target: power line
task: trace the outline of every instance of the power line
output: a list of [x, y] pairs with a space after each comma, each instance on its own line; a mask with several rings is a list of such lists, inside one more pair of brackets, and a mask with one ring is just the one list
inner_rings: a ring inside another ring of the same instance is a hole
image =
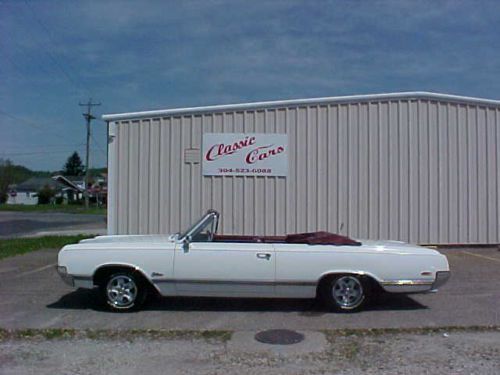
[[12, 119], [16, 121], [19, 121], [23, 123], [27, 126], [35, 129], [50, 133], [53, 135], [65, 140], [66, 141], [68, 141], [68, 137], [66, 137], [54, 131], [52, 131], [47, 127], [45, 127], [31, 121], [26, 120], [10, 114], [4, 111], [0, 110], [0, 114], [1, 114]]
[[[18, 64], [17, 64], [13, 61], [11, 57], [6, 54], [3, 54], [2, 57], [3, 58], [7, 60], [9, 62], [13, 69], [13, 71], [15, 71], [17, 75], [23, 79], [26, 78], [23, 72], [19, 69]], [[4, 68], [7, 65], [3, 65]], [[7, 69], [4, 70], [7, 71]]]
[[[43, 43], [42, 49], [50, 59], [57, 68], [62, 72], [64, 76], [74, 87], [81, 94], [85, 92], [90, 95], [90, 91], [85, 88], [81, 83], [73, 79], [73, 78], [63, 66], [55, 57], [50, 51], [50, 43]], [[27, 0], [25, 0], [26, 7], [29, 9], [32, 14], [33, 18], [41, 27], [47, 35], [49, 40], [52, 44], [56, 45], [48, 29], [39, 19], [34, 11], [31, 7]], [[30, 34], [34, 34], [27, 28], [26, 28]], [[69, 65], [66, 61], [66, 65], [69, 66]], [[36, 40], [36, 37], [33, 38]], [[41, 45], [42, 43], [38, 43]]]
[[0, 109], [0, 114], [1, 114], [14, 120], [23, 122], [24, 123], [28, 126], [33, 128], [46, 131], [47, 129], [35, 123], [15, 116], [1, 110]]
[[[10, 43], [12, 44], [4, 47], [7, 52], [8, 50], [12, 56], [15, 52], [16, 55], [21, 55], [21, 60], [25, 60], [31, 62], [32, 66], [37, 68], [44, 74], [51, 74], [58, 78], [61, 76], [57, 73], [53, 70], [55, 69], [50, 69], [46, 66], [40, 63], [40, 59], [35, 60], [29, 53], [19, 47], [19, 45]], [[19, 68], [19, 63], [14, 61], [7, 53], [2, 54], [2, 58], [6, 58], [11, 64], [21, 77], [27, 79], [31, 80], [33, 77], [27, 76]]]
[[2, 157], [9, 156], [14, 156], [33, 155], [41, 155], [48, 154], [61, 153], [65, 153], [74, 151], [74, 149], [67, 149], [69, 150], [50, 151], [27, 152], [26, 153], [20, 152], [22, 153], [0, 153], [1, 156], [2, 154]]
[[92, 134], [91, 135], [91, 139], [93, 140], [97, 147], [99, 151], [101, 151], [106, 157], [107, 153], [100, 145]]
[[30, 147], [44, 147], [41, 149], [28, 151], [24, 152], [12, 151], [0, 151], [0, 156], [8, 156], [40, 154], [47, 154], [65, 152], [71, 152], [76, 150], [80, 150], [86, 144], [82, 143], [78, 143], [80, 144], [75, 144], [62, 146], [61, 144], [57, 145], [30, 145]]
[[[39, 147], [45, 149], [43, 150], [47, 150], [49, 148], [58, 148], [62, 147], [62, 144], [53, 144], [49, 145], [41, 144], [33, 144], [31, 143], [30, 142], [29, 147]], [[73, 147], [81, 147], [85, 145], [84, 143], [80, 143], [76, 144], [70, 145], [66, 145], [64, 146]], [[4, 151], [4, 153], [12, 153], [9, 151]], [[15, 148], [19, 149], [19, 147], [26, 147], [24, 146], [20, 146]]]

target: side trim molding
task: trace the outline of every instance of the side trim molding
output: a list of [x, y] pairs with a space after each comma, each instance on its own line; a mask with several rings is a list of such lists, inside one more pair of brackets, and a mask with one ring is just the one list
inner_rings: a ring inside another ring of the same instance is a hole
[[262, 286], [260, 285], [279, 286], [283, 285], [286, 286], [316, 286], [318, 282], [302, 281], [271, 281], [229, 280], [213, 280], [191, 279], [167, 279], [153, 278], [152, 281], [156, 283], [170, 283], [193, 284], [205, 284], [228, 285], [255, 285]]

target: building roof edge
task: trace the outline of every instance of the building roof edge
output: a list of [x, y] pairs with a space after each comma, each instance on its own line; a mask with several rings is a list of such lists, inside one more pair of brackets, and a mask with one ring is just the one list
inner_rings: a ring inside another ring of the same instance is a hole
[[447, 94], [427, 92], [423, 91], [417, 91], [413, 92], [405, 92], [342, 96], [301, 99], [255, 102], [232, 104], [180, 108], [111, 114], [102, 115], [102, 119], [106, 121], [114, 121], [167, 116], [199, 114], [211, 112], [240, 111], [265, 108], [295, 106], [317, 104], [329, 104], [362, 101], [362, 102], [380, 100], [416, 99], [439, 100], [457, 102], [469, 103], [488, 106], [500, 106], [500, 100], [496, 100]]

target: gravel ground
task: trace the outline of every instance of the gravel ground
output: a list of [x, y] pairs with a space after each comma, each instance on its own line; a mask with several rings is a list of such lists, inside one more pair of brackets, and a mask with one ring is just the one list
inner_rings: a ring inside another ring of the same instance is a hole
[[[273, 346], [252, 342], [253, 332], [246, 341], [234, 336], [229, 341], [200, 339], [179, 340], [175, 339], [135, 337], [127, 340], [78, 338], [52, 340], [40, 339], [10, 339], [0, 342], [0, 373], [7, 375], [12, 374], [113, 374], [118, 373], [122, 375], [142, 373], [179, 374], [264, 374], [471, 374], [500, 374], [500, 331], [494, 330], [483, 332], [460, 332], [421, 334], [342, 335], [329, 335], [318, 341], [318, 332], [305, 332], [306, 339], [314, 337], [299, 353], [290, 346]], [[315, 347], [315, 342], [323, 347]]]

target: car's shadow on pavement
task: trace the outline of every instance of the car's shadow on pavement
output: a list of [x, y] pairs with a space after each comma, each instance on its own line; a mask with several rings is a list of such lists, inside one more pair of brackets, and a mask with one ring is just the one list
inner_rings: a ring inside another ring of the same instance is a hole
[[[320, 301], [313, 299], [278, 299], [256, 298], [216, 298], [194, 297], [165, 297], [155, 296], [150, 298], [141, 310], [148, 311], [208, 311], [261, 312], [296, 312], [303, 316], [319, 316], [330, 312], [324, 307]], [[47, 305], [47, 308], [55, 309], [84, 310], [88, 309], [105, 312], [109, 311], [102, 305], [97, 289], [90, 290], [86, 289], [79, 289], [61, 297], [57, 302]], [[382, 294], [363, 309], [363, 311], [398, 311], [427, 309], [428, 307], [405, 295], [398, 295]]]

